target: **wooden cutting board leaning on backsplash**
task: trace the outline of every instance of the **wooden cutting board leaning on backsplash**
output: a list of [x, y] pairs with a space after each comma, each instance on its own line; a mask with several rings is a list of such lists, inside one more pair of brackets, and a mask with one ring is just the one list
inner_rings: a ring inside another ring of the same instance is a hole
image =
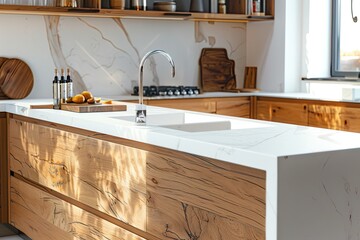
[[0, 99], [21, 99], [27, 97], [30, 93], [32, 89], [34, 81], [32, 72], [29, 66], [23, 61], [19, 59], [13, 58], [6, 58], [0, 57]]
[[203, 48], [201, 53], [200, 62], [200, 70], [202, 89], [203, 92], [212, 92], [225, 91], [236, 88], [236, 79], [234, 71], [235, 67], [235, 63], [234, 60], [229, 59], [227, 54], [227, 50], [223, 48]]

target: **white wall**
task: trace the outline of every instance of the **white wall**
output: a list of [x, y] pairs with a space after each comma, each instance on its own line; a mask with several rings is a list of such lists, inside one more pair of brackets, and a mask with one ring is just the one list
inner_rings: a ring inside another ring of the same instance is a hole
[[59, 68], [71, 68], [77, 92], [81, 91], [85, 88], [91, 91], [97, 96], [126, 95], [131, 94], [133, 85], [137, 84], [138, 68], [141, 59], [149, 50], [162, 49], [168, 52], [175, 61], [177, 73], [174, 79], [171, 78], [170, 67], [167, 61], [157, 56], [145, 64], [145, 85], [155, 84], [168, 85], [199, 85], [199, 59], [202, 48], [214, 47], [227, 49], [229, 58], [235, 60], [235, 71], [239, 85], [242, 85], [246, 55], [246, 25], [242, 23], [209, 23], [205, 22], [197, 23], [190, 21], [138, 20], [123, 20], [106, 18], [51, 17], [45, 16], [0, 15], [0, 31], [2, 32], [0, 40], [0, 56], [12, 58], [19, 58], [28, 63], [32, 70], [35, 78], [35, 84], [29, 98], [50, 98], [52, 94], [51, 83], [55, 66]]
[[283, 88], [284, 92], [296, 92], [300, 91], [301, 83], [300, 85], [302, 60], [301, 60], [303, 48], [302, 47], [302, 35], [303, 13], [302, 9], [303, 5], [303, 0], [294, 0], [292, 1], [287, 1], [285, 10], [286, 14], [285, 27], [285, 50], [284, 81], [284, 86]]
[[314, 1], [308, 0], [304, 0], [304, 8], [307, 8], [304, 12], [305, 18], [302, 36], [303, 34], [303, 45], [304, 50], [303, 61], [303, 76], [308, 78], [317, 77], [330, 77], [331, 51], [331, 12], [332, 7], [331, 0], [320, 0]]
[[237, 23], [218, 23], [212, 24], [204, 22], [197, 24], [191, 21], [129, 20], [90, 18], [62, 17], [58, 19], [40, 16], [0, 15], [0, 31], [4, 33], [0, 39], [0, 56], [21, 58], [29, 64], [35, 76], [35, 86], [29, 97], [34, 98], [51, 97], [51, 85], [54, 67], [71, 67], [74, 77], [79, 84], [78, 88], [86, 88], [98, 95], [122, 95], [130, 93], [137, 80], [137, 68], [141, 58], [147, 51], [159, 48], [166, 50], [173, 56], [177, 67], [176, 79], [171, 79], [167, 63], [159, 58], [147, 65], [145, 84], [180, 85], [199, 85], [199, 60], [201, 49], [205, 47], [219, 47], [226, 48], [230, 58], [236, 61], [236, 75], [238, 82], [238, 87], [242, 87], [245, 66], [258, 66], [257, 87], [266, 92], [289, 92], [300, 91], [302, 86], [301, 77], [320, 77], [329, 76], [330, 69], [330, 36], [331, 0], [312, 1], [308, 0], [275, 0], [275, 20], [245, 24]]
[[302, 27], [303, 15], [302, 10], [303, 0], [297, 0], [288, 1], [284, 0], [276, 0], [275, 5], [275, 18], [273, 22], [268, 22], [252, 23], [248, 24], [247, 39], [247, 56], [246, 65], [251, 65], [258, 66], [258, 86], [262, 91], [277, 92], [295, 92], [301, 89], [300, 80], [302, 76], [301, 72], [302, 60]]
[[276, 0], [275, 7], [275, 20], [272, 22], [249, 23], [247, 27], [247, 52], [246, 66], [253, 65], [258, 67], [258, 86], [262, 91], [279, 92], [295, 92], [304, 90], [304, 85], [300, 78], [305, 77], [330, 77], [331, 29], [331, 0], [319, 0], [315, 1], [305, 0]]

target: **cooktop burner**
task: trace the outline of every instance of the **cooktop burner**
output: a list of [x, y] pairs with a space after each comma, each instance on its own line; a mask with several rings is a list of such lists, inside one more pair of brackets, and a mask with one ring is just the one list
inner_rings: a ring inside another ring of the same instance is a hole
[[[144, 86], [143, 89], [143, 96], [147, 97], [160, 96], [179, 96], [192, 95], [196, 95], [200, 94], [200, 90], [198, 87], [194, 86], [155, 86], [151, 85], [153, 86]], [[135, 86], [133, 90], [133, 91], [132, 95], [137, 96], [139, 95], [139, 87]]]

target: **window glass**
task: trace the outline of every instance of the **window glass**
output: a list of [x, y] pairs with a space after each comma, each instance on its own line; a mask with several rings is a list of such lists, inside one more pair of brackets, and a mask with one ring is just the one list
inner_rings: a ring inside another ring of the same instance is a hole
[[332, 44], [332, 76], [358, 76], [360, 69], [360, 1], [342, 0], [333, 0], [333, 24], [332, 29], [333, 33]]

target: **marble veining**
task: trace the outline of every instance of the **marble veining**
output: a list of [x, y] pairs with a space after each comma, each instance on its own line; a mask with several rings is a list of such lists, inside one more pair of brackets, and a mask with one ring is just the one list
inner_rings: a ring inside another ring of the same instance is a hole
[[[290, 239], [301, 240], [299, 239], [335, 240], [339, 239], [358, 240], [360, 235], [360, 207], [359, 202], [360, 198], [359, 189], [360, 176], [358, 170], [360, 166], [358, 148], [346, 151], [337, 151], [311, 154], [300, 156], [290, 156], [280, 161], [279, 178], [279, 203], [280, 211], [278, 214], [280, 218], [279, 239], [283, 239], [286, 236], [294, 236]], [[288, 193], [292, 191], [291, 197]], [[289, 222], [286, 224], [280, 225], [285, 222]]]
[[79, 92], [86, 89], [86, 86], [82, 79], [78, 73], [75, 69], [68, 65], [65, 57], [61, 49], [62, 49], [60, 40], [60, 36], [58, 28], [60, 17], [58, 16], [44, 16], [44, 20], [46, 25], [48, 44], [49, 42], [49, 47], [54, 63], [55, 67], [60, 71], [61, 67], [62, 68], [66, 71], [67, 68], [69, 68], [71, 72], [73, 80], [74, 86], [74, 90]]
[[152, 20], [109, 18], [72, 17], [49, 16], [8, 15], [0, 15], [0, 28], [4, 33], [0, 41], [0, 49], [4, 57], [19, 58], [27, 62], [34, 74], [35, 82], [33, 89], [28, 98], [52, 98], [51, 84], [54, 73], [54, 68], [70, 68], [72, 73], [76, 92], [86, 89], [91, 90], [96, 96], [125, 96], [130, 94], [134, 85], [137, 85], [138, 77], [138, 68], [141, 58], [149, 51], [156, 49], [162, 49], [169, 53], [175, 61], [177, 73], [175, 78], [171, 78], [167, 64], [162, 58], [153, 57], [145, 66], [145, 85], [195, 85], [200, 86], [199, 69], [199, 59], [202, 48], [227, 48], [229, 58], [235, 60], [235, 70], [238, 86], [242, 86], [246, 59], [246, 40], [247, 28], [245, 23], [234, 23]]
[[[54, 64], [59, 67], [70, 67], [73, 73], [75, 91], [78, 92], [87, 89], [98, 95], [129, 95], [132, 91], [132, 87], [138, 84], [138, 68], [141, 59], [149, 50], [162, 49], [169, 53], [175, 61], [177, 72], [175, 78], [171, 79], [168, 69], [164, 67], [167, 62], [155, 56], [150, 58], [144, 69], [145, 85], [200, 85], [199, 78], [199, 67], [198, 62], [202, 47], [222, 47], [228, 50], [229, 58], [234, 59], [236, 63], [236, 71], [238, 82], [242, 81], [245, 62], [245, 47], [246, 33], [245, 24], [240, 23], [228, 24], [179, 21], [171, 22], [152, 20], [145, 21], [115, 18], [107, 19], [54, 17], [46, 16], [45, 20], [49, 45]], [[218, 30], [222, 28], [230, 28], [226, 33]]]

